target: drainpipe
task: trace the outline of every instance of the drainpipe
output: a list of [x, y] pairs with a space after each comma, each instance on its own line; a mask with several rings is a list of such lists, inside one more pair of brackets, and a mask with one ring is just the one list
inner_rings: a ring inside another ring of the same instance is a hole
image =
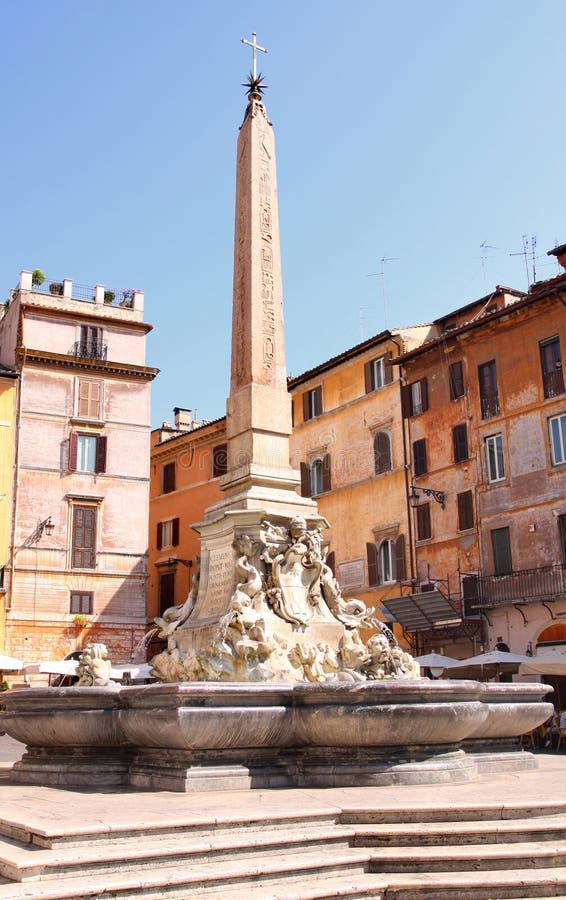
[[[408, 528], [409, 550], [410, 568], [412, 591], [415, 591], [416, 581], [416, 567], [415, 550], [413, 538], [413, 528], [411, 510], [409, 501], [410, 485], [409, 481], [410, 467], [408, 457], [405, 421], [403, 416], [402, 389], [402, 383], [403, 377], [402, 366], [399, 366], [399, 391], [401, 412], [402, 428], [403, 455], [405, 482], [406, 506]], [[400, 344], [391, 334], [390, 338], [397, 348], [399, 357], [402, 354], [402, 349]]]

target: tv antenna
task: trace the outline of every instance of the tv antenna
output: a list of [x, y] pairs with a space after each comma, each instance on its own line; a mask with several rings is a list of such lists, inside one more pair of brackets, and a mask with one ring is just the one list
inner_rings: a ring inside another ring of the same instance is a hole
[[536, 256], [536, 235], [532, 235], [530, 241], [526, 234], [522, 234], [522, 243], [523, 247], [521, 251], [515, 252], [511, 252], [509, 256], [523, 256], [525, 264], [527, 279], [527, 288], [531, 282], [530, 280], [529, 263], [529, 255], [531, 256], [532, 262], [532, 283], [536, 282], [536, 266], [535, 262]]
[[480, 244], [481, 258], [481, 264], [484, 287], [484, 289], [487, 293], [487, 281], [486, 262], [489, 257], [488, 250], [498, 250], [499, 248], [493, 245], [488, 244], [486, 239]]
[[380, 277], [381, 279], [383, 311], [384, 319], [384, 328], [387, 329], [387, 298], [385, 282], [385, 264], [392, 261], [398, 261], [400, 258], [392, 257], [385, 257], [385, 256], [380, 259], [381, 265], [381, 271], [374, 273], [370, 273], [365, 277]]

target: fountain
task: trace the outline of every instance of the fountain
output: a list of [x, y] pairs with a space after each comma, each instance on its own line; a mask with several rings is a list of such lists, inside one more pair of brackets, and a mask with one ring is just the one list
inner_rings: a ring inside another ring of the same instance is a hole
[[[166, 649], [151, 661], [159, 684], [121, 687], [84, 674], [83, 686], [7, 692], [2, 720], [7, 733], [28, 745], [25, 755], [12, 769], [12, 778], [20, 782], [64, 786], [92, 785], [180, 791], [292, 786], [316, 786], [465, 781], [481, 772], [535, 767], [535, 757], [519, 748], [518, 737], [549, 718], [553, 705], [542, 701], [549, 687], [537, 684], [488, 685], [472, 681], [432, 681], [420, 678], [417, 664], [362, 601], [344, 598], [324, 555], [322, 533], [327, 524], [313, 500], [298, 496], [299, 474], [289, 466], [290, 400], [286, 385], [274, 138], [262, 99], [262, 79], [253, 73], [247, 85], [249, 102], [238, 138], [231, 383], [227, 409], [228, 470], [221, 480], [223, 499], [206, 510], [204, 521], [194, 526], [201, 535], [201, 572], [193, 578], [189, 598], [155, 620]], [[97, 671], [103, 670], [103, 651], [98, 650]]]

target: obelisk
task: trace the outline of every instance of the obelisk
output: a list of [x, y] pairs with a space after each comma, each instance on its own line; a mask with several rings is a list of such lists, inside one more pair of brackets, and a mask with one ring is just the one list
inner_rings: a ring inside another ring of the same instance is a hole
[[198, 595], [191, 617], [174, 635], [180, 650], [203, 648], [216, 633], [219, 621], [227, 612], [234, 589], [243, 576], [237, 569], [234, 544], [246, 534], [257, 549], [256, 564], [260, 569], [265, 520], [286, 527], [293, 517], [301, 516], [312, 526], [325, 521], [319, 514], [314, 500], [301, 497], [297, 490], [300, 480], [299, 472], [291, 468], [289, 441], [292, 428], [291, 398], [287, 390], [284, 342], [282, 285], [278, 217], [274, 135], [262, 98], [262, 77], [255, 74], [255, 65], [248, 82], [248, 103], [238, 138], [237, 155], [231, 373], [230, 394], [227, 403], [228, 467], [220, 482], [224, 497], [206, 509], [204, 522], [193, 525], [201, 536], [201, 565]]

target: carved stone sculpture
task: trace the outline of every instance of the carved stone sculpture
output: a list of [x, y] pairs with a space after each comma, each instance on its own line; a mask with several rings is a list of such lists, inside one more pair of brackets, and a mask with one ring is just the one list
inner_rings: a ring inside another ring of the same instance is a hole
[[110, 678], [111, 662], [108, 656], [108, 650], [105, 644], [101, 643], [89, 643], [84, 650], [78, 661], [77, 674], [79, 679], [75, 686], [106, 686], [113, 683]]
[[[191, 591], [185, 603], [171, 608], [155, 620], [160, 636], [168, 641], [167, 650], [152, 659], [153, 674], [162, 681], [214, 681], [351, 682], [395, 678], [419, 678], [421, 671], [410, 655], [400, 648], [392, 632], [375, 617], [373, 608], [358, 599], [344, 599], [338, 582], [326, 562], [320, 524], [310, 528], [303, 517], [293, 517], [285, 525], [262, 521], [260, 540], [255, 540], [245, 533], [238, 534], [232, 544], [236, 585], [226, 613], [220, 618], [215, 635], [204, 650], [179, 650], [174, 633], [186, 626], [197, 601], [198, 575], [193, 576]], [[320, 640], [320, 626], [329, 627], [335, 641]], [[375, 632], [364, 645], [359, 633], [360, 626]]]

